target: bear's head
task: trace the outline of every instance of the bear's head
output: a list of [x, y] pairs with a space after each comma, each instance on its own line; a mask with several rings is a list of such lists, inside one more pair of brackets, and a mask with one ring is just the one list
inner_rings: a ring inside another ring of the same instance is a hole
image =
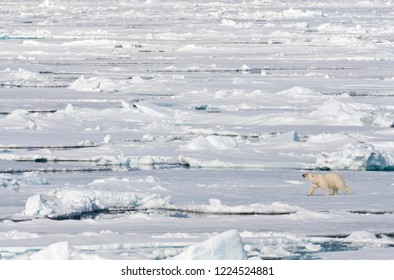
[[307, 179], [309, 180], [313, 180], [314, 176], [314, 174], [303, 174], [302, 176]]

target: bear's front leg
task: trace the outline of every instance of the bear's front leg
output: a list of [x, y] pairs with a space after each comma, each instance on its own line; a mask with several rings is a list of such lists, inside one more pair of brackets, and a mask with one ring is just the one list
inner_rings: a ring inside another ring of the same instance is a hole
[[308, 196], [313, 196], [318, 188], [318, 185], [314, 184], [313, 183], [308, 194]]

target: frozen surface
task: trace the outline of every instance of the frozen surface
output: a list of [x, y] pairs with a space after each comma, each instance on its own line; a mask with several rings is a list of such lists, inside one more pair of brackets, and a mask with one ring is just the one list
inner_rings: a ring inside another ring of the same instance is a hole
[[[47, 0], [43, 1], [3, 1], [1, 6], [0, 49], [0, 259], [224, 259], [393, 259], [394, 235], [394, 85], [393, 64], [394, 4], [390, 1], [309, 1], [204, 1], [200, 4], [189, 1], [108, 1], [104, 4], [88, 1]], [[339, 172], [352, 190], [352, 194], [325, 197], [319, 190], [316, 196], [306, 197], [310, 183], [302, 177], [305, 172]]]

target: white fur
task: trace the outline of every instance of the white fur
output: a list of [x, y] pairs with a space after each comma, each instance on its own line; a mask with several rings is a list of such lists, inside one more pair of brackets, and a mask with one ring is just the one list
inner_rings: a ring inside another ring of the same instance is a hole
[[319, 187], [322, 188], [323, 191], [325, 195], [329, 195], [330, 194], [330, 190], [332, 190], [332, 195], [336, 195], [340, 189], [344, 191], [348, 194], [350, 193], [350, 187], [349, 187], [345, 184], [344, 180], [339, 174], [335, 173], [329, 173], [327, 174], [303, 174], [302, 176], [312, 182], [312, 185], [310, 190], [308, 194], [308, 196], [313, 196]]

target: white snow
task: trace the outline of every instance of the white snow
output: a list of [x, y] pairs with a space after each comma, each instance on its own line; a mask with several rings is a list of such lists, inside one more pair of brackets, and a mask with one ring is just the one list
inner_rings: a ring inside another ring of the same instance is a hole
[[[360, 1], [355, 9], [355, 1], [233, 1], [229, 0], [192, 2], [183, 0], [165, 1], [94, 1], [16, 1], [4, 1], [0, 7], [2, 18], [0, 31], [0, 259], [169, 259], [173, 258], [294, 259], [371, 259], [392, 258], [394, 179], [394, 136], [393, 21], [391, 1]], [[353, 191], [350, 195], [306, 197], [311, 183], [301, 178], [304, 173], [323, 173], [327, 171], [340, 173]]]

